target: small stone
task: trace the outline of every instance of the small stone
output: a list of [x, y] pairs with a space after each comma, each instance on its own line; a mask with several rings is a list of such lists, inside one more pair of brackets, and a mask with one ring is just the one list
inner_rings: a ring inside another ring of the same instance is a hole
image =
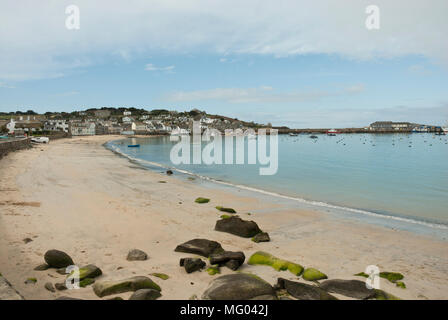
[[262, 242], [269, 242], [270, 240], [269, 234], [265, 232], [260, 232], [262, 233], [259, 233], [252, 238], [252, 241], [257, 243]]
[[65, 284], [66, 283], [57, 283], [54, 285], [56, 289], [60, 291], [67, 290], [67, 288]]
[[166, 173], [168, 175], [172, 175], [173, 173], [173, 171], [171, 170], [167, 170]]
[[35, 278], [29, 278], [23, 283], [28, 284], [35, 284], [37, 281], [37, 279]]
[[42, 264], [41, 264], [35, 267], [34, 270], [37, 271], [44, 271], [50, 268], [50, 266], [48, 264], [44, 263]]
[[23, 242], [26, 244], [33, 241], [31, 238], [27, 238], [23, 239]]
[[48, 282], [44, 284], [45, 289], [46, 289], [51, 292], [55, 292], [55, 289], [52, 283], [50, 282]]
[[128, 252], [127, 259], [129, 261], [143, 261], [148, 259], [147, 254], [143, 251], [138, 249], [134, 249]]
[[206, 263], [200, 259], [198, 258], [181, 258], [180, 261], [180, 266], [183, 266], [185, 269], [187, 273], [192, 273], [192, 272], [200, 270], [205, 267]]

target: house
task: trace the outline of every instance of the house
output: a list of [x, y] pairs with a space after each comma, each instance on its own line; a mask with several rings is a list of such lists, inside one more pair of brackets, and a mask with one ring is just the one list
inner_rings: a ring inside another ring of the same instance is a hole
[[68, 132], [69, 130], [69, 125], [66, 120], [61, 120], [57, 119], [59, 120], [47, 120], [44, 124], [44, 130], [47, 131], [59, 131]]
[[402, 122], [382, 121], [378, 121], [371, 124], [370, 123], [369, 129], [373, 131], [410, 131], [414, 128], [418, 126], [419, 125], [407, 122]]
[[70, 127], [70, 131], [73, 137], [74, 136], [75, 136], [95, 135], [95, 130], [96, 126], [95, 123], [91, 122], [72, 122]]
[[126, 117], [128, 116], [122, 118], [122, 120], [123, 123], [129, 123], [133, 122], [133, 119], [130, 117]]
[[132, 112], [127, 110], [123, 112], [123, 116], [128, 116], [132, 115]]
[[143, 123], [144, 122], [140, 122], [136, 121], [138, 122], [133, 122], [132, 125], [132, 130], [135, 131], [148, 131], [148, 129], [147, 124]]
[[39, 121], [31, 121], [27, 120], [21, 121], [16, 121], [12, 118], [9, 123], [6, 124], [6, 128], [7, 128], [9, 133], [20, 134], [26, 134], [24, 133], [30, 134], [35, 132], [42, 131], [43, 125], [43, 123]]

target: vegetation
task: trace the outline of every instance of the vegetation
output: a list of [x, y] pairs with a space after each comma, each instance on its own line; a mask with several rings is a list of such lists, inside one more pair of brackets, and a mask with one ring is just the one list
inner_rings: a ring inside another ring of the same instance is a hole
[[210, 200], [211, 199], [200, 197], [199, 197], [194, 201], [197, 203], [203, 204], [204, 203], [208, 203]]
[[230, 208], [228, 208], [220, 206], [216, 206], [215, 208], [220, 211], [230, 213], [236, 213], [236, 211], [234, 209]]
[[294, 275], [299, 276], [303, 273], [304, 268], [300, 265], [289, 261], [277, 258], [268, 253], [262, 251], [258, 251], [251, 256], [247, 264], [254, 265], [267, 265], [272, 267], [278, 271], [283, 271], [287, 270], [294, 274]]

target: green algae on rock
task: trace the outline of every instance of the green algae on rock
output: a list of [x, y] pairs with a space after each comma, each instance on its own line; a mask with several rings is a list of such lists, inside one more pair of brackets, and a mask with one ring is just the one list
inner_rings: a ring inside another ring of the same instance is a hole
[[375, 290], [375, 294], [374, 298], [377, 300], [401, 300], [401, 299], [393, 295], [382, 290], [377, 289], [373, 289]]
[[327, 275], [314, 268], [306, 268], [302, 275], [303, 279], [307, 280], [308, 281], [315, 281], [329, 278], [327, 276]]
[[397, 287], [399, 287], [403, 289], [406, 289], [406, 287], [405, 283], [401, 281], [398, 281], [395, 283]]
[[213, 265], [206, 269], [207, 273], [210, 275], [220, 274], [220, 269], [218, 265]]
[[159, 278], [163, 280], [165, 280], [169, 279], [169, 276], [167, 274], [161, 273], [151, 273], [151, 275]]
[[401, 280], [405, 277], [400, 273], [394, 272], [380, 272], [380, 274], [379, 274], [381, 278], [384, 278], [388, 280], [393, 283], [395, 283], [399, 280]]
[[304, 268], [300, 265], [286, 260], [280, 259], [268, 253], [262, 251], [258, 251], [252, 255], [249, 259], [248, 264], [253, 265], [267, 265], [272, 267], [278, 271], [283, 271], [287, 270], [294, 274], [294, 275], [299, 276], [303, 273]]
[[195, 202], [200, 204], [207, 203], [211, 200], [210, 199], [201, 197], [198, 197], [195, 201]]
[[236, 211], [232, 208], [228, 208], [220, 206], [216, 206], [215, 208], [220, 211], [230, 213], [236, 213]]

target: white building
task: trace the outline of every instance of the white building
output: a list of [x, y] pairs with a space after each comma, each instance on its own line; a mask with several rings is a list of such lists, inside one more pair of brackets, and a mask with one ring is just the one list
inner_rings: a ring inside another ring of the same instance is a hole
[[12, 118], [9, 123], [6, 124], [6, 128], [8, 129], [9, 134], [12, 134], [14, 132], [15, 128], [15, 125], [16, 123]]
[[123, 112], [124, 117], [125, 116], [129, 116], [132, 115], [132, 112], [127, 110]]
[[68, 132], [69, 130], [69, 125], [66, 120], [47, 120], [44, 124], [44, 130], [47, 131], [61, 131]]
[[95, 130], [96, 126], [95, 123], [91, 122], [73, 122], [70, 127], [70, 131], [73, 137], [74, 136], [75, 136], [95, 135]]

